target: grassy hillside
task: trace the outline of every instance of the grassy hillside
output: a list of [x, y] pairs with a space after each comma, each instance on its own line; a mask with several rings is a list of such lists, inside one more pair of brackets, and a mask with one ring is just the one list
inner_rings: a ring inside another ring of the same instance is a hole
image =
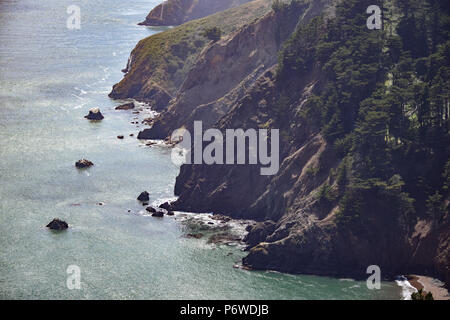
[[144, 39], [140, 41], [132, 53], [132, 61], [130, 70], [119, 84], [115, 86], [111, 95], [115, 98], [136, 98], [144, 100], [150, 99], [155, 87], [163, 90], [173, 97], [181, 84], [187, 72], [191, 67], [199, 53], [204, 49], [209, 42], [203, 35], [206, 28], [219, 27], [224, 37], [248, 23], [270, 11], [272, 0], [257, 0], [238, 7], [200, 19], [188, 22], [182, 25]]

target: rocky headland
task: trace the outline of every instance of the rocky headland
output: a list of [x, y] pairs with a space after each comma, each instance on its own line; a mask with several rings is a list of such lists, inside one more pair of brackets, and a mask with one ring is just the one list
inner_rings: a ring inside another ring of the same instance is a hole
[[[111, 92], [111, 98], [132, 98], [150, 103], [161, 115], [148, 122], [150, 127], [140, 132], [139, 139], [166, 139], [177, 127], [191, 129], [194, 120], [202, 120], [204, 127], [213, 127], [223, 131], [228, 128], [280, 128], [280, 170], [275, 176], [261, 176], [258, 167], [247, 165], [183, 165], [176, 182], [175, 193], [179, 197], [169, 210], [220, 213], [234, 218], [256, 220], [257, 224], [249, 227], [246, 238], [248, 254], [242, 262], [247, 268], [268, 269], [286, 272], [338, 276], [367, 277], [366, 270], [369, 265], [379, 265], [384, 277], [408, 273], [438, 276], [448, 284], [450, 280], [450, 242], [448, 134], [440, 133], [440, 145], [410, 141], [395, 129], [386, 136], [386, 127], [398, 125], [391, 110], [383, 114], [380, 100], [393, 92], [403, 97], [408, 95], [399, 84], [385, 81], [389, 70], [400, 78], [407, 76], [399, 71], [399, 55], [394, 56], [395, 50], [407, 50], [408, 40], [403, 40], [404, 49], [399, 49], [397, 37], [387, 44], [383, 38], [364, 29], [352, 29], [356, 25], [365, 25], [365, 11], [370, 1], [333, 0], [277, 2], [257, 0], [182, 25], [141, 41], [132, 52], [125, 77]], [[214, 25], [223, 30], [223, 37], [214, 43], [201, 36], [204, 29]], [[422, 58], [443, 63], [442, 71], [449, 67], [442, 60], [415, 53], [418, 67]], [[433, 52], [448, 52], [436, 45]], [[383, 106], [390, 109], [395, 103], [391, 100]], [[380, 94], [383, 85], [389, 89]], [[425, 73], [417, 71], [420, 79]], [[412, 124], [408, 132], [416, 130]]]

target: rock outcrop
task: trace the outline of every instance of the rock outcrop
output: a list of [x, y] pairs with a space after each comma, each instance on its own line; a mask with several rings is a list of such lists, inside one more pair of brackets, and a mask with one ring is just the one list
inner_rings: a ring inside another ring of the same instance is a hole
[[155, 217], [160, 218], [164, 217], [164, 213], [161, 211], [157, 211], [153, 213], [152, 212], [152, 217]]
[[200, 19], [188, 22], [180, 26], [149, 37], [140, 41], [131, 53], [124, 79], [113, 87], [110, 97], [116, 99], [123, 99], [132, 98], [150, 104], [154, 110], [161, 111], [167, 109], [169, 103], [177, 94], [191, 68], [195, 64], [197, 57], [205, 48], [209, 47], [210, 43], [203, 35], [206, 28], [217, 27], [221, 29], [225, 38], [246, 24], [262, 16], [270, 11], [272, 0], [255, 0], [234, 8]]
[[146, 210], [147, 212], [152, 213], [156, 213], [157, 212], [155, 208], [151, 207], [147, 207]]
[[94, 165], [94, 163], [86, 159], [80, 159], [82, 160], [78, 160], [75, 164], [76, 167], [80, 169], [82, 169], [90, 167]]
[[146, 191], [142, 192], [137, 198], [138, 201], [144, 202], [148, 202], [150, 198], [149, 195], [150, 194]]
[[59, 231], [68, 229], [68, 224], [64, 221], [57, 218], [56, 218], [52, 220], [46, 227], [50, 229]]
[[135, 108], [135, 106], [134, 102], [129, 102], [131, 103], [126, 103], [118, 106], [114, 109], [116, 110], [130, 110]]
[[296, 9], [278, 14], [272, 11], [219, 41], [212, 43], [201, 52], [193, 66], [187, 74], [185, 79], [176, 96], [172, 101], [167, 110], [154, 120], [151, 128], [143, 130], [139, 135], [139, 139], [163, 139], [169, 136], [176, 129], [183, 127], [191, 131], [193, 121], [202, 121], [205, 128], [213, 125], [231, 109], [233, 105], [246, 94], [246, 89], [252, 86], [263, 73], [277, 63], [277, 53], [282, 43], [293, 30], [298, 22], [299, 16], [311, 9], [306, 5], [299, 5]]
[[173, 26], [182, 24], [191, 20], [197, 19], [211, 15], [215, 13], [236, 7], [252, 0], [167, 0], [153, 9], [147, 16], [145, 21], [140, 23], [140, 25], [153, 26]]
[[320, 127], [305, 114], [306, 105], [326, 87], [326, 67], [317, 63], [290, 75], [289, 80], [280, 84], [277, 71], [277, 56], [283, 42], [300, 25], [323, 13], [327, 16], [333, 15], [335, 1], [297, 1], [287, 10], [267, 12], [235, 30], [227, 32], [221, 40], [204, 44], [193, 54], [189, 55], [183, 68], [175, 67], [159, 76], [162, 80], [156, 85], [154, 70], [138, 58], [154, 39], [141, 42], [134, 51], [130, 70], [123, 81], [114, 88], [112, 96], [122, 97], [132, 95], [140, 99], [150, 98], [146, 93], [163, 87], [171, 98], [168, 106], [161, 107], [162, 114], [151, 122], [151, 127], [138, 134], [140, 139], [164, 139], [180, 126], [190, 130], [194, 120], [201, 120], [205, 128], [212, 127], [224, 132], [228, 128], [257, 129], [280, 128], [280, 169], [274, 176], [262, 176], [257, 165], [182, 165], [174, 190], [179, 199], [170, 205], [170, 210], [220, 213], [236, 218], [254, 219], [260, 222], [250, 228], [245, 240], [248, 245], [248, 256], [243, 259], [244, 267], [256, 269], [270, 269], [288, 272], [338, 276], [367, 277], [367, 267], [374, 264], [380, 266], [384, 277], [405, 273], [418, 273], [436, 274], [449, 281], [449, 241], [450, 231], [447, 200], [447, 214], [438, 221], [420, 212], [420, 218], [414, 220], [406, 214], [398, 212], [395, 195], [403, 192], [401, 179], [394, 179], [385, 186], [390, 192], [385, 192], [378, 186], [360, 190], [362, 207], [357, 210], [364, 213], [355, 219], [344, 219], [340, 213], [339, 171], [342, 179], [347, 178], [347, 165], [335, 144], [325, 137]]
[[92, 108], [91, 110], [90, 108], [88, 115], [85, 116], [86, 119], [95, 121], [99, 121], [103, 119], [104, 119], [104, 117], [101, 112], [99, 108]]

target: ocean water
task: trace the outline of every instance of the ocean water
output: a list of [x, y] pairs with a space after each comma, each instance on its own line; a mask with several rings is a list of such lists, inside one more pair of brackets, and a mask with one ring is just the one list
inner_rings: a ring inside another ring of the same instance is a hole
[[[152, 204], [173, 198], [174, 182], [179, 168], [170, 161], [170, 150], [162, 146], [147, 147], [128, 134], [136, 134], [143, 126], [130, 123], [152, 114], [144, 107], [140, 115], [114, 109], [121, 101], [111, 101], [107, 96], [113, 84], [120, 80], [130, 52], [139, 40], [164, 29], [136, 26], [159, 1], [87, 0], [2, 0], [0, 4], [0, 299], [400, 299], [400, 287], [393, 282], [382, 282], [382, 290], [368, 290], [364, 282], [345, 279], [283, 274], [274, 272], [253, 272], [232, 268], [245, 254], [240, 246], [210, 244], [204, 239], [190, 239], [185, 236], [185, 228], [179, 217], [158, 219], [145, 215], [135, 199], [142, 190], [149, 190]], [[73, 3], [81, 8], [81, 30], [70, 30], [66, 28], [67, 7]], [[81, 273], [81, 289], [69, 290], [66, 284], [68, 275], [66, 270], [69, 265], [79, 266]], [[72, 226], [67, 231], [56, 234], [44, 226], [56, 216], [65, 220]], [[106, 117], [101, 123], [92, 123], [82, 118], [91, 107], [99, 107]], [[91, 159], [96, 166], [80, 172], [74, 168], [74, 162], [81, 158]], [[116, 135], [125, 135], [125, 140], [117, 140]]]

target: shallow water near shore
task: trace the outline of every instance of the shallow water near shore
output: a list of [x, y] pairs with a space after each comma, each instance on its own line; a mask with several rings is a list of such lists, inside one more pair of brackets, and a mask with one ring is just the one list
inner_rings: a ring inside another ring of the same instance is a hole
[[[142, 208], [135, 199], [141, 191], [148, 190], [154, 204], [173, 197], [174, 182], [179, 170], [170, 160], [170, 150], [160, 146], [147, 147], [134, 138], [143, 125], [130, 124], [149, 115], [144, 105], [141, 115], [113, 110], [120, 102], [111, 101], [107, 96], [113, 84], [120, 80], [130, 52], [139, 40], [164, 29], [136, 26], [159, 1], [82, 0], [75, 3], [81, 7], [82, 22], [80, 30], [67, 30], [66, 25], [66, 8], [74, 2], [65, 0], [33, 1], [0, 1], [0, 299], [400, 299], [400, 288], [393, 282], [382, 282], [382, 290], [368, 290], [365, 282], [312, 276], [290, 275], [273, 272], [253, 272], [232, 268], [245, 254], [240, 246], [207, 244], [206, 239], [192, 239], [185, 237], [182, 223], [175, 217], [156, 219], [142, 213]], [[81, 290], [69, 290], [66, 285], [68, 265], [78, 265], [81, 271]], [[54, 233], [43, 226], [56, 217], [66, 220], [71, 227], [66, 232]], [[90, 107], [99, 107], [106, 118], [102, 122], [92, 123], [83, 118]], [[80, 171], [74, 168], [75, 160], [86, 158], [96, 163], [94, 167]], [[125, 140], [118, 140], [117, 135], [124, 135]]]

